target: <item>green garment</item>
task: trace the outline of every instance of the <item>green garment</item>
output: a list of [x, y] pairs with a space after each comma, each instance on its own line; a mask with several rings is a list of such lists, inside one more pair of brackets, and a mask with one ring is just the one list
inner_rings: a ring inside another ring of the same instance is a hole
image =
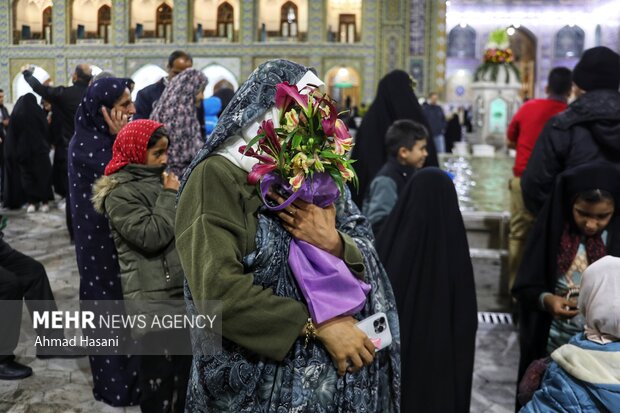
[[128, 300], [164, 300], [183, 298], [183, 270], [175, 248], [174, 235], [176, 191], [163, 189], [161, 178], [164, 166], [155, 167], [135, 164], [130, 164], [110, 176], [102, 176], [93, 187], [93, 203], [96, 211], [108, 216], [113, 237], [118, 254], [124, 298]]
[[[176, 236], [178, 249], [193, 298], [199, 311], [204, 311], [200, 302], [207, 300], [221, 300], [223, 310], [222, 333], [224, 337], [260, 355], [277, 360], [282, 360], [300, 334], [309, 314], [306, 305], [293, 299], [274, 295], [273, 291], [253, 283], [253, 274], [243, 264], [243, 258], [256, 249], [257, 214], [262, 202], [255, 186], [247, 184], [247, 173], [223, 157], [215, 155], [206, 159], [196, 167], [188, 180], [177, 207]], [[347, 235], [340, 233], [344, 246], [344, 260], [355, 275], [361, 279], [364, 274], [363, 258], [354, 241]]]

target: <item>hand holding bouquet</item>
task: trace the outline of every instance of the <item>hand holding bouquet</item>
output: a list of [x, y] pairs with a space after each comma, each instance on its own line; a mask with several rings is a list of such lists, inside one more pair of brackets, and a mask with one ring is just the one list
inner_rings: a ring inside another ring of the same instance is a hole
[[[330, 207], [342, 192], [347, 182], [357, 183], [357, 178], [348, 157], [353, 145], [347, 126], [338, 117], [334, 103], [328, 95], [318, 93], [316, 88], [308, 87], [299, 91], [296, 86], [285, 83], [276, 85], [275, 105], [278, 112], [276, 119], [263, 121], [256, 136], [247, 145], [240, 148], [241, 153], [258, 159], [248, 176], [249, 184], [260, 184], [260, 192], [268, 209], [278, 211], [285, 209], [298, 199], [325, 208]], [[343, 260], [309, 243], [292, 237], [290, 245], [288, 262], [299, 287], [306, 300], [311, 316], [317, 324], [338, 316], [354, 314], [362, 309], [366, 301], [366, 296], [371, 287], [358, 279], [353, 275]], [[264, 199], [270, 191], [284, 193], [289, 197], [278, 206], [269, 205]]]

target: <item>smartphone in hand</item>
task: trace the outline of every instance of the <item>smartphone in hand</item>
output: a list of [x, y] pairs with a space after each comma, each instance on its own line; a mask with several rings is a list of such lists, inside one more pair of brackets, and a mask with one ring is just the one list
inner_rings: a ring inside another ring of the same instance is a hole
[[392, 337], [386, 314], [382, 312], [379, 312], [358, 322], [356, 326], [366, 333], [375, 346], [377, 351], [378, 351], [389, 346], [392, 341]]

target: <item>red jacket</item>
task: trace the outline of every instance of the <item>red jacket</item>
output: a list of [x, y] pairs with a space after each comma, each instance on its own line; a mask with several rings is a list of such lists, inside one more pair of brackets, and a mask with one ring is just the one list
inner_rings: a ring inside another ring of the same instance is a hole
[[553, 99], [534, 99], [526, 102], [513, 117], [508, 129], [507, 135], [509, 140], [516, 143], [516, 157], [513, 169], [514, 176], [520, 177], [525, 169], [535, 144], [543, 128], [549, 119], [567, 108], [567, 103], [565, 102]]

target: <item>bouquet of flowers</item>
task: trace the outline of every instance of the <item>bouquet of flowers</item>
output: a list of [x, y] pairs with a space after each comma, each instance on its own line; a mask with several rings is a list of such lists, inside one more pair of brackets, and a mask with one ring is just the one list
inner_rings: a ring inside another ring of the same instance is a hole
[[[275, 106], [279, 115], [275, 118], [263, 121], [256, 136], [245, 146], [240, 147], [240, 152], [258, 160], [248, 175], [248, 183], [259, 184], [259, 191], [267, 208], [274, 211], [282, 210], [298, 199], [325, 208], [334, 202], [344, 190], [344, 185], [349, 182], [357, 183], [357, 177], [348, 156], [354, 143], [346, 125], [340, 120], [333, 100], [327, 94], [320, 94], [315, 87], [306, 87], [301, 90], [285, 82], [276, 85]], [[363, 307], [370, 287], [356, 278], [342, 260], [308, 243], [292, 238], [289, 252], [289, 265], [307, 302], [313, 321], [320, 323], [339, 315], [355, 313]], [[276, 188], [289, 197], [282, 205], [274, 206], [266, 202], [265, 197], [271, 188]]]
[[492, 63], [496, 64], [505, 63], [510, 63], [514, 62], [514, 58], [512, 50], [509, 48], [505, 49], [487, 49], [482, 60], [486, 63]]
[[[353, 145], [348, 129], [342, 120], [338, 118], [334, 102], [325, 94], [317, 96], [315, 88], [303, 88], [306, 93], [302, 94], [295, 86], [285, 82], [276, 85], [275, 105], [279, 113], [279, 119], [263, 121], [258, 131], [258, 135], [239, 150], [246, 155], [256, 158], [259, 162], [254, 166], [248, 177], [250, 183], [255, 184], [262, 180], [263, 188], [267, 183], [272, 184], [274, 179], [280, 183], [288, 183], [287, 188], [293, 193], [299, 193], [294, 198], [307, 193], [312, 186], [312, 182], [318, 178], [323, 185], [330, 185], [325, 175], [331, 178], [338, 190], [342, 191], [345, 183], [350, 181], [357, 182], [356, 175], [347, 156]], [[263, 179], [267, 174], [270, 178], [267, 182]], [[305, 201], [312, 202], [311, 198]]]
[[483, 80], [489, 80], [493, 82], [497, 81], [500, 68], [503, 68], [506, 72], [506, 83], [510, 83], [510, 73], [513, 73], [518, 82], [520, 79], [520, 74], [518, 69], [514, 63], [515, 58], [513, 52], [510, 48], [508, 35], [505, 29], [499, 29], [494, 31], [489, 35], [489, 39], [487, 43], [482, 65], [476, 70], [474, 78], [476, 81]]

